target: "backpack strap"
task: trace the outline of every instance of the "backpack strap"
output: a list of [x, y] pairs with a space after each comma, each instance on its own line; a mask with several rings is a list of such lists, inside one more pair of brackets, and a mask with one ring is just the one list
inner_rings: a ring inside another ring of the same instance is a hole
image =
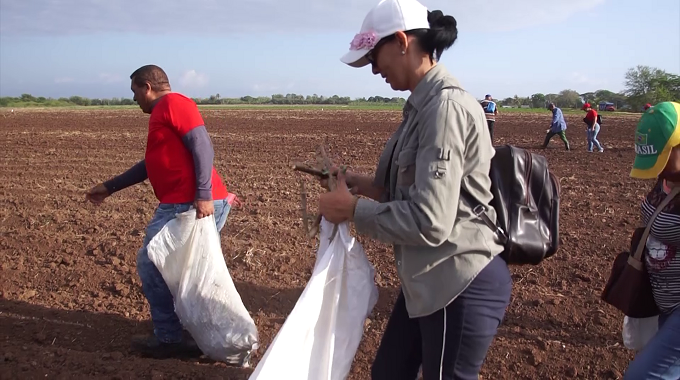
[[[476, 217], [480, 218], [496, 235], [501, 241], [501, 243], [505, 245], [508, 240], [507, 235], [504, 230], [491, 220], [487, 213], [487, 207], [485, 206], [479, 201], [461, 185], [460, 192], [461, 190], [461, 197], [474, 207], [472, 210]], [[460, 86], [449, 85], [441, 88], [441, 90], [448, 89], [456, 89], [470, 93]]]
[[671, 191], [658, 206], [655, 211], [650, 218], [639, 242], [635, 252], [632, 256], [629, 257], [628, 262], [631, 265], [637, 268], [637, 264], [640, 264], [640, 270], [641, 268], [641, 258], [652, 226], [654, 222], [657, 217], [662, 211], [680, 192], [680, 186], [675, 186], [677, 187], [673, 187]]
[[491, 220], [487, 213], [487, 207], [480, 202], [466, 189], [461, 185], [461, 196], [469, 203], [473, 206], [472, 209], [474, 215], [482, 220], [495, 234], [501, 241], [501, 243], [505, 245], [508, 241], [508, 237], [505, 231], [499, 226]]

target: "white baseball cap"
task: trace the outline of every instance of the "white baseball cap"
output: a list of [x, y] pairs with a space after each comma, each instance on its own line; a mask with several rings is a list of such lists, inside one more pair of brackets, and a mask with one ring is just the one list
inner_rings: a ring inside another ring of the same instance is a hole
[[353, 67], [363, 67], [369, 63], [365, 56], [382, 38], [389, 36], [399, 31], [407, 31], [417, 29], [429, 29], [430, 27], [428, 20], [428, 9], [422, 4], [416, 0], [381, 0], [374, 8], [369, 11], [364, 20], [360, 31], [354, 38], [350, 45], [349, 51], [341, 57], [341, 61]]

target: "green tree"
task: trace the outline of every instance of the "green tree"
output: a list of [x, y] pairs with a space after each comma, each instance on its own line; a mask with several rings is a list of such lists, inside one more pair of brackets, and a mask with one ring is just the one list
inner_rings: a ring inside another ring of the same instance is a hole
[[639, 65], [634, 68], [630, 68], [625, 75], [625, 93], [628, 97], [628, 100], [633, 109], [638, 110], [646, 103], [651, 103], [653, 104], [664, 101], [676, 101], [680, 100], [680, 76], [676, 75], [654, 67]]
[[563, 108], [579, 108], [583, 104], [579, 93], [571, 89], [567, 89], [560, 92], [557, 96], [553, 101], [558, 107]]
[[542, 108], [546, 106], [546, 98], [544, 94], [540, 93], [536, 93], [536, 94], [531, 95], [530, 100], [531, 98], [531, 104], [532, 108]]

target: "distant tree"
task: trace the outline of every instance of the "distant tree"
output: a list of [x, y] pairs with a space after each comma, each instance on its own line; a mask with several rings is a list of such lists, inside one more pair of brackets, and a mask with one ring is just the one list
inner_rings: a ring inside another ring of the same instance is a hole
[[532, 108], [542, 108], [546, 106], [546, 98], [544, 94], [540, 93], [536, 93], [536, 94], [531, 95], [530, 100], [531, 98], [531, 104]]
[[629, 69], [625, 76], [625, 93], [628, 97], [629, 102], [633, 108], [639, 110], [646, 103], [651, 103], [653, 104], [664, 101], [680, 101], [680, 76], [665, 71], [654, 67], [639, 65], [634, 68]]
[[581, 97], [579, 93], [571, 89], [567, 89], [560, 92], [557, 96], [553, 101], [558, 107], [563, 108], [577, 108], [581, 107], [582, 103]]
[[598, 99], [596, 93], [594, 92], [588, 92], [586, 93], [580, 94], [581, 99], [585, 102], [591, 103], [592, 104], [596, 104], [598, 103]]
[[504, 99], [499, 103], [503, 106], [513, 106], [514, 102], [514, 98], [509, 97]]

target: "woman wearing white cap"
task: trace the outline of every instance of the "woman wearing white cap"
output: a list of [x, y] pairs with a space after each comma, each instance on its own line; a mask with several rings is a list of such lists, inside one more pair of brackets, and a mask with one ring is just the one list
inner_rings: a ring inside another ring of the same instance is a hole
[[498, 255], [503, 249], [490, 228], [474, 215], [470, 205], [460, 194], [463, 187], [489, 210], [490, 217], [495, 220], [496, 214], [489, 204], [492, 198], [489, 170], [494, 151], [483, 110], [473, 95], [462, 89], [460, 84], [438, 61], [443, 51], [451, 46], [457, 38], [457, 20], [438, 11], [430, 12], [416, 0], [383, 0], [368, 13], [342, 62], [354, 67], [362, 67], [370, 64], [375, 75], [380, 74], [394, 90], [411, 92], [403, 112], [403, 121], [387, 143], [381, 156], [374, 177], [350, 173], [338, 173], [338, 187], [320, 197], [319, 210], [326, 219], [334, 223], [353, 221], [357, 232], [393, 245], [401, 288], [372, 367], [372, 379], [415, 379], [421, 365], [424, 379], [477, 379], [483, 362], [503, 317], [511, 295], [511, 278], [506, 262]]

